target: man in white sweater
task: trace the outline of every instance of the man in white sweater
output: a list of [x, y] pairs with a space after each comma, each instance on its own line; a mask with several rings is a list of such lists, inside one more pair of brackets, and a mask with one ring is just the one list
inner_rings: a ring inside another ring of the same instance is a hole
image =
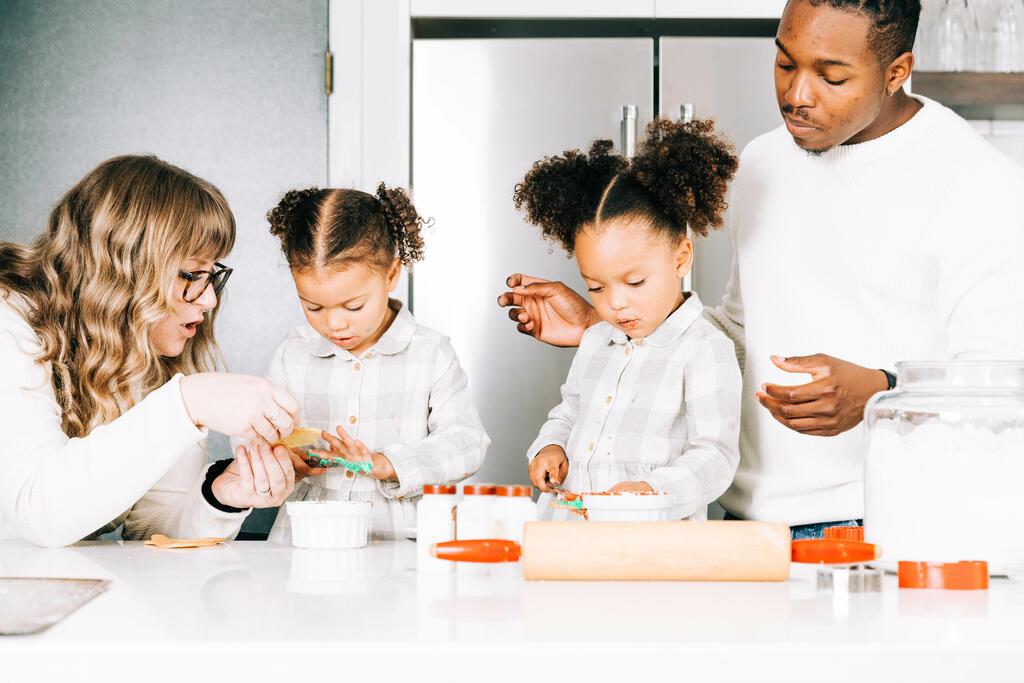
[[[1024, 170], [996, 150], [952, 111], [926, 98], [909, 96], [902, 90], [913, 68], [912, 46], [921, 4], [916, 0], [789, 0], [778, 29], [775, 83], [784, 125], [754, 140], [744, 150], [733, 186], [729, 220], [734, 242], [733, 273], [723, 305], [707, 313], [735, 341], [744, 379], [740, 448], [742, 457], [734, 483], [720, 501], [731, 517], [787, 522], [797, 538], [820, 535], [822, 527], [863, 517], [863, 409], [870, 396], [891, 386], [887, 372], [897, 361], [986, 355], [1024, 357], [1024, 269], [1018, 261], [1024, 253]], [[564, 285], [511, 276], [512, 291], [499, 298], [523, 332], [553, 343], [565, 342], [568, 327], [586, 326], [590, 313]], [[551, 311], [570, 323], [541, 326]]]

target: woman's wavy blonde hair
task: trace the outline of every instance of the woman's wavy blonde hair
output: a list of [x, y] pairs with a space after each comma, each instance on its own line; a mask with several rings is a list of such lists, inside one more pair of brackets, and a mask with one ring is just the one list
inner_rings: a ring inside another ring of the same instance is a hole
[[95, 427], [111, 421], [178, 372], [187, 373], [215, 369], [222, 359], [213, 337], [214, 309], [177, 357], [161, 357], [150, 339], [154, 325], [169, 315], [174, 288], [184, 285], [177, 273], [188, 258], [220, 260], [233, 248], [236, 222], [223, 196], [213, 185], [152, 155], [115, 157], [97, 166], [63, 197], [50, 214], [48, 229], [30, 248], [0, 241], [0, 295], [5, 290], [22, 294], [30, 304], [28, 320], [43, 345], [38, 363], [50, 363], [53, 388], [63, 413], [62, 428], [69, 437], [85, 436]]

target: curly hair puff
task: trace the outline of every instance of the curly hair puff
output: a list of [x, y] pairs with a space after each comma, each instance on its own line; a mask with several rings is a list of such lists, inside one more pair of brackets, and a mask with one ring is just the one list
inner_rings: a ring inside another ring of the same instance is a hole
[[576, 234], [582, 226], [594, 220], [603, 195], [610, 182], [627, 167], [626, 159], [611, 152], [613, 144], [610, 140], [600, 139], [593, 143], [587, 156], [576, 150], [565, 150], [562, 156], [546, 157], [534, 164], [521, 183], [516, 184], [514, 198], [516, 209], [526, 208], [526, 217], [529, 222], [540, 226], [544, 237], [559, 243], [572, 256]]
[[392, 231], [394, 241], [397, 246], [399, 258], [406, 267], [410, 269], [414, 261], [422, 260], [424, 243], [420, 232], [421, 228], [429, 227], [432, 223], [432, 219], [425, 220], [419, 215], [405, 191], [401, 188], [387, 188], [383, 182], [376, 189], [376, 196], [380, 203], [385, 219]]
[[681, 227], [684, 235], [686, 226], [695, 234], [706, 236], [710, 230], [723, 225], [723, 214], [727, 207], [725, 199], [729, 182], [735, 174], [738, 164], [732, 145], [714, 134], [714, 122], [710, 120], [694, 120], [690, 122], [673, 122], [663, 119], [656, 119], [647, 126], [647, 135], [630, 165], [629, 172], [644, 187], [658, 209], [669, 219], [668, 229], [673, 233]]
[[687, 235], [687, 228], [702, 236], [722, 225], [727, 187], [738, 165], [732, 145], [713, 133], [715, 124], [709, 120], [697, 120], [686, 123], [658, 119], [647, 125], [646, 138], [631, 161], [611, 153], [612, 140], [595, 140], [587, 156], [574, 149], [536, 162], [516, 189], [514, 199], [517, 210], [526, 207], [526, 220], [541, 227], [544, 236], [561, 244], [571, 257], [578, 232], [586, 226], [623, 218], [638, 218], [648, 223], [652, 229], [678, 239]]
[[271, 234], [281, 239], [281, 246], [291, 268], [299, 270], [344, 267], [347, 263], [368, 261], [385, 272], [396, 255], [407, 268], [423, 257], [423, 241], [419, 230], [430, 223], [419, 216], [404, 190], [400, 188], [387, 188], [382, 182], [374, 195], [352, 189], [323, 189], [313, 188], [289, 191], [267, 215]]

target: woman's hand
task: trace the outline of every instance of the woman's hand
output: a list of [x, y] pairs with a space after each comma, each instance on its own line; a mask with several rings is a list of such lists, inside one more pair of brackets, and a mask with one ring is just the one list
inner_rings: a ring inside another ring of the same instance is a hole
[[562, 484], [568, 472], [568, 462], [564, 449], [560, 446], [552, 444], [543, 447], [529, 465], [529, 477], [534, 486], [543, 492], [553, 492], [548, 483]]
[[632, 481], [624, 481], [615, 485], [609, 489], [609, 492], [616, 493], [650, 492], [654, 491], [653, 487], [642, 481], [638, 482]]
[[354, 439], [339, 425], [336, 429], [338, 434], [337, 438], [326, 431], [322, 431], [322, 436], [330, 445], [330, 452], [310, 449], [308, 452], [321, 457], [339, 457], [352, 462], [371, 462], [372, 468], [367, 476], [380, 480], [398, 479], [395, 470], [390, 460], [381, 453], [370, 453], [366, 446], [360, 441]]
[[275, 507], [281, 505], [292, 492], [296, 480], [288, 449], [283, 446], [271, 447], [267, 441], [256, 437], [249, 445], [248, 451], [244, 446], [237, 446], [235, 460], [210, 484], [213, 494], [222, 504], [238, 508], [256, 508]]
[[229, 435], [252, 440], [260, 437], [270, 443], [274, 443], [289, 435], [298, 423], [299, 404], [288, 392], [264, 378], [248, 375], [225, 373], [199, 373], [182, 377], [181, 390], [185, 406], [190, 418], [196, 425]]
[[511, 290], [500, 295], [497, 300], [499, 307], [512, 307], [508, 312], [509, 318], [516, 322], [518, 331], [551, 345], [566, 347], [578, 346], [585, 330], [601, 320], [596, 311], [585, 299], [561, 282], [553, 282], [520, 274], [513, 274], [507, 278], [506, 283]]

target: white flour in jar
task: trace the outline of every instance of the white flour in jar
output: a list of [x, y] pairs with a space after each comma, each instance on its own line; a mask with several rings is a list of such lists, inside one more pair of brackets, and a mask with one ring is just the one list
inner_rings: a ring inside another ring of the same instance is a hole
[[912, 428], [904, 424], [905, 434], [899, 434], [894, 423], [879, 422], [870, 435], [865, 470], [865, 540], [881, 545], [883, 567], [894, 569], [898, 561], [988, 561], [990, 573], [1002, 573], [1005, 563], [1024, 561], [1024, 428], [1007, 428], [997, 432], [970, 426], [948, 424], [936, 418]]

